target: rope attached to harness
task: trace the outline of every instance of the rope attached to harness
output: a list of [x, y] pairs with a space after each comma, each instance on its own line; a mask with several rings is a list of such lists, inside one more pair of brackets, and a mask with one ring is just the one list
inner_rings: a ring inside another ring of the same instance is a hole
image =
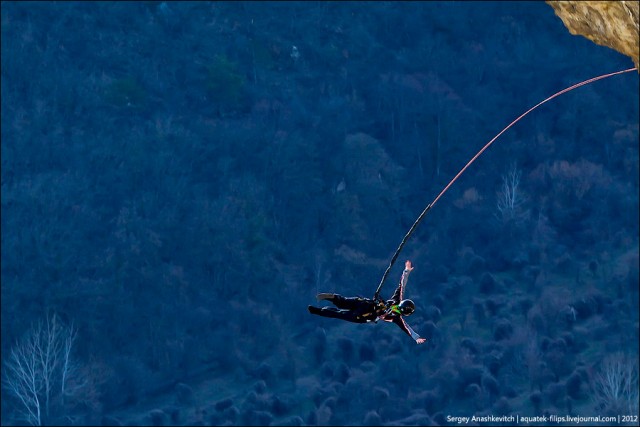
[[444, 188], [430, 204], [424, 209], [402, 240], [399, 246], [392, 257], [390, 262], [383, 275], [374, 295], [374, 300], [378, 300], [380, 291], [388, 275], [400, 252], [408, 239], [414, 231], [417, 226], [422, 220], [426, 214], [440, 198], [472, 163], [500, 136], [525, 116], [543, 104], [553, 99], [558, 96], [577, 88], [605, 78], [637, 70], [637, 67], [615, 72], [595, 77], [573, 85], [560, 91], [545, 99], [529, 109], [513, 121], [500, 132], [483, 147], [458, 173]]

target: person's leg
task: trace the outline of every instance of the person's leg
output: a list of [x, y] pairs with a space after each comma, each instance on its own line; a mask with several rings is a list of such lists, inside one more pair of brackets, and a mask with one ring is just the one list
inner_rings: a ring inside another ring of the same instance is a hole
[[353, 310], [361, 312], [366, 312], [371, 310], [372, 305], [372, 301], [364, 298], [358, 297], [344, 297], [340, 295], [335, 295], [331, 302], [337, 307], [343, 309]]
[[336, 294], [332, 293], [319, 293], [316, 298], [317, 298], [318, 301], [325, 300], [331, 301], [334, 298]]
[[344, 297], [341, 295], [334, 293], [319, 293], [316, 297], [318, 301], [325, 300], [332, 302], [338, 308], [351, 310], [356, 309], [362, 309], [368, 305], [372, 301], [367, 299], [359, 297]]
[[356, 314], [349, 310], [344, 309], [340, 309], [333, 307], [323, 307], [321, 308], [312, 306], [308, 306], [308, 309], [311, 314], [319, 315], [320, 316], [339, 319], [358, 323], [362, 323], [362, 321], [356, 318]]

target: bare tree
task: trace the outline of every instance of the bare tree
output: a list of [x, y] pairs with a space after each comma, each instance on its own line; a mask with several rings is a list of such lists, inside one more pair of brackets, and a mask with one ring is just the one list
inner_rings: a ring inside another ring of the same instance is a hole
[[605, 357], [599, 370], [593, 377], [591, 386], [593, 399], [596, 404], [598, 409], [608, 409], [618, 413], [631, 414], [638, 414], [639, 403], [638, 380], [638, 357], [632, 357], [619, 353], [615, 353]]
[[4, 386], [18, 401], [17, 410], [23, 419], [33, 425], [41, 425], [52, 416], [53, 406], [64, 405], [64, 397], [69, 394], [67, 384], [74, 371], [74, 365], [71, 358], [72, 347], [76, 338], [76, 330], [73, 325], [67, 327], [62, 324], [58, 316], [54, 315], [36, 325], [12, 348], [8, 359], [5, 363]]
[[520, 224], [527, 219], [529, 215], [529, 211], [524, 208], [526, 197], [520, 186], [521, 173], [517, 168], [515, 164], [512, 164], [509, 170], [502, 177], [502, 185], [498, 195], [497, 206], [498, 212], [495, 216], [504, 223], [513, 222], [516, 224]]

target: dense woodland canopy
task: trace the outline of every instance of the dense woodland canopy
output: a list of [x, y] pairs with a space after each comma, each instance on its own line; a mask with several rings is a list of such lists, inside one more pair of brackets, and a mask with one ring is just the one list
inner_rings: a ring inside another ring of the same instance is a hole
[[[407, 291], [418, 307], [408, 322], [429, 341], [419, 346], [391, 324], [357, 325], [308, 315], [317, 291], [372, 296], [391, 255], [419, 213], [480, 147], [523, 111], [558, 90], [591, 77], [633, 66], [628, 58], [569, 33], [547, 4], [536, 2], [2, 2], [1, 160], [2, 246], [2, 362], [33, 325], [56, 312], [61, 321], [78, 329], [72, 355], [78, 368], [77, 392], [52, 409], [48, 421], [63, 424], [137, 423], [152, 424], [426, 425], [447, 423], [447, 416], [519, 414], [619, 415], [638, 408], [637, 401], [604, 399], [597, 389], [598, 375], [618, 361], [638, 368], [638, 74], [629, 73], [579, 88], [538, 109], [501, 137], [450, 189], [412, 236], [400, 257], [415, 264]], [[6, 386], [2, 391], [2, 425], [18, 424], [19, 402]], [[398, 262], [381, 294], [392, 292], [403, 262]], [[518, 190], [510, 203], [504, 196], [507, 188]]]

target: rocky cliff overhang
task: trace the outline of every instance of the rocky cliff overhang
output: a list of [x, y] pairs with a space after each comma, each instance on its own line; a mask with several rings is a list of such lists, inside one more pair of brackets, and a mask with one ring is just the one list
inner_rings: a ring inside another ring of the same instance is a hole
[[573, 35], [582, 35], [597, 44], [609, 47], [625, 55], [631, 57], [636, 67], [640, 70], [639, 45], [640, 33], [640, 2], [636, 1], [546, 1], [554, 10], [557, 15]]

